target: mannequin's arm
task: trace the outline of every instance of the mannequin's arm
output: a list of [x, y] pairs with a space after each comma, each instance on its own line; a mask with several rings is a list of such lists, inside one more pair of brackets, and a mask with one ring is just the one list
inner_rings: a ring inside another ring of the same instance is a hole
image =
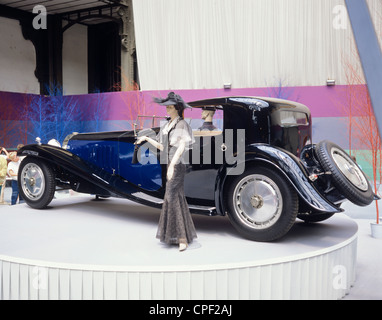
[[179, 143], [179, 147], [177, 149], [169, 166], [168, 165], [167, 174], [167, 180], [171, 180], [173, 176], [175, 163], [176, 164], [177, 164], [184, 151], [185, 147], [185, 143], [182, 139]]
[[140, 144], [144, 141], [146, 141], [148, 142], [155, 147], [161, 151], [163, 151], [164, 147], [164, 146], [155, 140], [149, 137], [145, 136], [141, 137], [139, 137], [135, 143], [136, 144]]

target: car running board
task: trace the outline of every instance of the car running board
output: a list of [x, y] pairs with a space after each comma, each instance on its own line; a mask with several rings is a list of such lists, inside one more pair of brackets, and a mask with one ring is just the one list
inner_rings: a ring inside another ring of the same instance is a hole
[[[189, 205], [190, 212], [194, 214], [200, 214], [212, 216], [217, 215], [216, 208], [216, 207], [207, 206], [193, 205]], [[146, 202], [151, 203], [151, 206], [159, 208], [157, 207], [161, 207], [163, 203], [163, 199], [151, 196], [142, 192], [139, 192], [131, 194], [135, 197], [143, 200]]]

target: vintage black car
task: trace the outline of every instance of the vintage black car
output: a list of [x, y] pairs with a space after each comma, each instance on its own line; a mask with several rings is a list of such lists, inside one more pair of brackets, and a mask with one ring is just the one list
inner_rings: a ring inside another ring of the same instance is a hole
[[[224, 97], [188, 103], [197, 113], [207, 106], [220, 114], [216, 122], [221, 125], [215, 130], [202, 130], [194, 128], [195, 143], [186, 156], [189, 164], [185, 180], [185, 192], [191, 212], [209, 215], [227, 215], [233, 225], [244, 237], [257, 241], [272, 241], [285, 235], [291, 228], [297, 217], [307, 222], [316, 222], [324, 220], [341, 211], [340, 204], [347, 199], [360, 206], [369, 205], [376, 197], [364, 173], [346, 152], [337, 145], [329, 141], [322, 141], [313, 145], [311, 114], [308, 108], [300, 103], [270, 98], [240, 97]], [[161, 208], [165, 189], [166, 165], [159, 161], [159, 154], [142, 145], [138, 150], [134, 144], [140, 134], [157, 135], [159, 127], [129, 131], [71, 134], [65, 139], [62, 148], [48, 144], [34, 144], [23, 147], [18, 154], [26, 157], [21, 164], [18, 177], [20, 193], [30, 207], [41, 209], [47, 207], [52, 200], [56, 189], [69, 188], [82, 193], [92, 194], [98, 197], [122, 197], [142, 204]]]

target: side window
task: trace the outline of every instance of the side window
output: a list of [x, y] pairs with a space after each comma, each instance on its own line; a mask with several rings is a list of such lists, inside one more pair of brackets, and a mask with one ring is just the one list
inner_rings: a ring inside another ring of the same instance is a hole
[[293, 111], [281, 110], [280, 113], [280, 121], [279, 125], [285, 127], [295, 126], [300, 125], [309, 125], [308, 117], [306, 113]]

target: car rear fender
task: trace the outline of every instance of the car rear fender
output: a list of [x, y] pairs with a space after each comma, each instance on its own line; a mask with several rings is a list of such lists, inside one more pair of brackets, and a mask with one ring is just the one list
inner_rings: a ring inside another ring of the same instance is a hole
[[[264, 144], [254, 144], [246, 147], [245, 166], [249, 166], [264, 165], [278, 171], [286, 178], [302, 200], [313, 210], [317, 212], [330, 213], [342, 212], [343, 210], [332, 203], [322, 196], [309, 179], [307, 172], [299, 159], [292, 154], [282, 149]], [[224, 215], [226, 211], [224, 199], [224, 191], [234, 175], [230, 174], [238, 164], [234, 166], [222, 166], [219, 173], [215, 186], [215, 200], [217, 212]]]

